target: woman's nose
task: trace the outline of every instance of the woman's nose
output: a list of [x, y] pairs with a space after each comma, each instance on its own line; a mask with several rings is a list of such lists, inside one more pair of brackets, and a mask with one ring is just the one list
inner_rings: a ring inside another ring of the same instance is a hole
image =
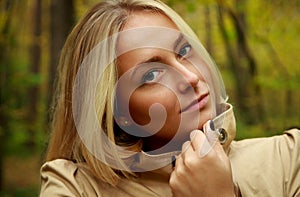
[[184, 66], [180, 66], [182, 67], [178, 68], [179, 74], [181, 75], [178, 86], [180, 92], [181, 91], [183, 93], [189, 90], [190, 89], [194, 89], [198, 84], [200, 80], [198, 75], [194, 72], [192, 71], [195, 69], [188, 69], [188, 68]]

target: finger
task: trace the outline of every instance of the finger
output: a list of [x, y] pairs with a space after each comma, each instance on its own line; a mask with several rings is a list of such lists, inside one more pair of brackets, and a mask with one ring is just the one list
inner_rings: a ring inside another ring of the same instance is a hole
[[177, 176], [176, 177], [181, 179], [185, 179], [185, 169], [184, 162], [182, 156], [182, 154], [181, 154], [177, 157], [176, 161], [175, 166], [173, 173]]
[[208, 121], [204, 124], [203, 129], [208, 141], [209, 141], [210, 145], [213, 146], [217, 143], [219, 142], [217, 132], [215, 130], [213, 121], [209, 120], [211, 121]]
[[183, 143], [182, 148], [182, 153], [186, 152], [188, 148], [192, 147], [191, 146], [191, 142], [189, 141], [187, 141]]
[[211, 152], [212, 152], [213, 148], [210, 143], [205, 136], [205, 139], [202, 145], [200, 152], [200, 156], [201, 158], [204, 157]]
[[192, 145], [191, 146], [191, 141], [186, 141], [182, 146], [182, 154], [181, 152], [180, 156], [183, 161], [183, 164], [186, 159], [187, 158], [193, 158], [195, 154], [195, 151]]
[[193, 147], [194, 151], [200, 152], [202, 145], [203, 144], [206, 137], [205, 136], [203, 132], [199, 130], [196, 130], [192, 131], [190, 135], [191, 141], [191, 146]]
[[211, 145], [207, 139], [207, 138], [203, 132], [199, 130], [195, 130], [193, 134], [194, 135], [192, 139], [191, 140], [192, 147], [193, 147], [195, 152], [201, 157], [203, 157], [211, 151], [212, 149]]
[[227, 156], [223, 148], [223, 147], [219, 141], [218, 141], [214, 144], [213, 148], [217, 155], [221, 158], [227, 157]]
[[204, 126], [205, 136], [206, 134], [207, 139], [214, 150], [220, 157], [226, 156], [226, 154], [219, 140], [219, 136], [218, 132], [214, 130], [214, 126], [213, 121], [208, 121]]
[[[172, 173], [170, 178], [169, 183], [173, 192], [177, 194], [182, 194], [178, 196], [183, 196], [183, 194], [187, 194], [191, 189], [193, 185], [191, 182], [191, 179], [190, 172], [186, 165], [183, 157], [186, 154], [181, 154], [177, 157], [175, 167]], [[192, 149], [190, 146], [187, 151]]]

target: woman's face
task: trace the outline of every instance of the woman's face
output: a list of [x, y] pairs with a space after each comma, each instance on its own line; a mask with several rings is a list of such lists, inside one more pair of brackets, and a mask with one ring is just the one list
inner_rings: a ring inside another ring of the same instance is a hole
[[[120, 54], [118, 57], [118, 71], [119, 77], [117, 93], [119, 115], [116, 119], [129, 120], [125, 123], [138, 124], [139, 132], [145, 133], [149, 136], [144, 141], [148, 142], [149, 149], [155, 149], [160, 147], [172, 140], [179, 144], [188, 139], [190, 132], [195, 129], [202, 129], [203, 124], [213, 117], [215, 109], [211, 100], [210, 90], [205, 78], [201, 74], [200, 70], [207, 71], [207, 67], [175, 25], [169, 18], [162, 14], [140, 11], [132, 14], [122, 30], [132, 32], [120, 36], [117, 47]], [[127, 50], [134, 45], [134, 50]], [[154, 31], [147, 31], [153, 27]], [[201, 69], [197, 68], [202, 65]], [[147, 47], [140, 47], [148, 45]]]

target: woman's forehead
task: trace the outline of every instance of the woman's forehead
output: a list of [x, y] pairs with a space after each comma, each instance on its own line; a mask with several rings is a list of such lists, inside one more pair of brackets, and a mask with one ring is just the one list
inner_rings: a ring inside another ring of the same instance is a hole
[[171, 20], [165, 15], [157, 12], [137, 11], [130, 15], [118, 37], [118, 54], [121, 54], [127, 51], [134, 49], [146, 47], [156, 47], [166, 49], [173, 49], [172, 43], [177, 39], [180, 33], [179, 30], [172, 20]]
[[118, 56], [130, 51], [143, 48], [147, 48], [162, 49], [170, 51], [174, 51], [177, 49], [177, 45], [183, 40], [184, 36], [178, 30], [162, 27], [142, 27], [138, 28], [132, 29], [120, 32], [118, 36], [117, 51]]
[[174, 22], [166, 15], [158, 12], [140, 11], [135, 11], [131, 13], [125, 23], [122, 29], [125, 30], [136, 28], [144, 27], [148, 26], [165, 27], [176, 29], [178, 29]]

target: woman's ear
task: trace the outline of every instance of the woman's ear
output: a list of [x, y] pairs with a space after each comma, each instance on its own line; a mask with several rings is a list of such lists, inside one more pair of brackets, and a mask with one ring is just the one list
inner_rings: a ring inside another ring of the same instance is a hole
[[117, 124], [122, 127], [127, 127], [131, 125], [133, 123], [126, 118], [127, 117], [121, 116], [119, 117], [117, 117], [116, 120]]

